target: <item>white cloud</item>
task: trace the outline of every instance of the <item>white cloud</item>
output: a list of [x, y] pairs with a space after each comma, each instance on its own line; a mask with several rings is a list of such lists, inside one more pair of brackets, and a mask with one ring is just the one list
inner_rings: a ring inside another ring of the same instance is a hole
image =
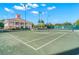
[[32, 8], [36, 8], [40, 6], [39, 5], [34, 3], [29, 3], [24, 5], [22, 2], [20, 5], [14, 5], [14, 7], [13, 8], [17, 10], [24, 10], [22, 11], [27, 10], [28, 10]]
[[19, 6], [16, 5], [12, 8], [19, 10], [25, 10], [25, 7], [21, 6]]
[[54, 6], [46, 8], [49, 10], [57, 9], [56, 8], [55, 6]]
[[14, 11], [11, 9], [5, 7], [4, 9], [5, 11], [13, 13]]
[[28, 6], [30, 5], [31, 7], [31, 4], [25, 4], [25, 5], [21, 3], [18, 7], [16, 4], [13, 8], [17, 10], [24, 10], [22, 11], [30, 9], [32, 9]]
[[28, 8], [28, 5], [26, 3], [25, 7]]
[[41, 4], [41, 6], [46, 6], [46, 4]]
[[39, 7], [39, 5], [37, 4], [28, 3], [27, 5], [30, 7], [35, 8]]
[[26, 5], [31, 6], [32, 6], [32, 3], [29, 3]]
[[29, 4], [25, 4], [25, 7], [24, 4], [19, 4], [26, 9], [27, 10], [28, 9], [32, 9], [27, 5]]
[[19, 4], [23, 7], [24, 7], [24, 4], [23, 3]]
[[32, 11], [31, 13], [35, 14], [39, 14], [39, 12], [37, 11]]
[[35, 8], [39, 7], [38, 4], [32, 4], [32, 7]]
[[27, 11], [28, 10], [32, 8], [27, 5], [25, 5]]

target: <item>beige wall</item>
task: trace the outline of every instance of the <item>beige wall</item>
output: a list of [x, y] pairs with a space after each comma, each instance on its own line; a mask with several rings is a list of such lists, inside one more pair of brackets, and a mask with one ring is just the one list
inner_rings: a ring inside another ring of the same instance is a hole
[[17, 27], [16, 23], [11, 22], [7, 21], [4, 23], [4, 29], [8, 29], [17, 28], [15, 27], [21, 28], [22, 25], [24, 28], [27, 27], [31, 29], [32, 27], [32, 25], [28, 23], [27, 24], [25, 23], [21, 24], [20, 21], [18, 26]]

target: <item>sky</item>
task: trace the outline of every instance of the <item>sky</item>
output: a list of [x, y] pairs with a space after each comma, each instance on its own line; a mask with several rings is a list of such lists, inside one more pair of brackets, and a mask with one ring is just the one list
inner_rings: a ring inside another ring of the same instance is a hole
[[17, 14], [20, 14], [21, 16], [21, 18], [34, 23], [35, 24], [37, 24], [39, 19], [39, 14], [40, 16], [40, 18], [44, 20], [45, 23], [54, 23], [52, 24], [58, 23], [69, 22], [74, 23], [78, 18], [79, 20], [79, 4], [77, 3], [0, 3], [0, 20], [3, 19], [15, 18], [16, 13]]

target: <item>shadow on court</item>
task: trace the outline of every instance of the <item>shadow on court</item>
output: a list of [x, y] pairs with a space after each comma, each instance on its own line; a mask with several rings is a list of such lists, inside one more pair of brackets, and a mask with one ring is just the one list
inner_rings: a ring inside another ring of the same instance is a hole
[[79, 55], [79, 48], [74, 48], [76, 49], [72, 49], [64, 52], [54, 54], [57, 55]]

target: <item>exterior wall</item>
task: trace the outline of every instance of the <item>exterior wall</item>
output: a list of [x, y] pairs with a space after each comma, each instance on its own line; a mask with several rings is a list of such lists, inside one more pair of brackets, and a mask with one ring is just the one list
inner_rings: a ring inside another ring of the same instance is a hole
[[8, 21], [10, 20], [5, 20], [4, 23], [4, 29], [8, 29], [15, 28], [15, 27], [12, 22]]
[[8, 29], [17, 28], [26, 28], [26, 27], [30, 29], [32, 28], [32, 25], [28, 23], [24, 22], [22, 21], [24, 20], [21, 20], [17, 22], [16, 21], [16, 20], [13, 21], [5, 20], [4, 25], [4, 29]]
[[4, 23], [4, 29], [10, 29], [15, 28], [19, 27], [17, 28], [23, 28], [21, 27], [26, 28], [27, 27], [31, 29], [32, 28], [32, 24], [28, 22], [26, 22], [26, 21], [21, 19], [19, 13], [18, 15], [17, 13], [16, 18], [10, 19], [5, 20]]

